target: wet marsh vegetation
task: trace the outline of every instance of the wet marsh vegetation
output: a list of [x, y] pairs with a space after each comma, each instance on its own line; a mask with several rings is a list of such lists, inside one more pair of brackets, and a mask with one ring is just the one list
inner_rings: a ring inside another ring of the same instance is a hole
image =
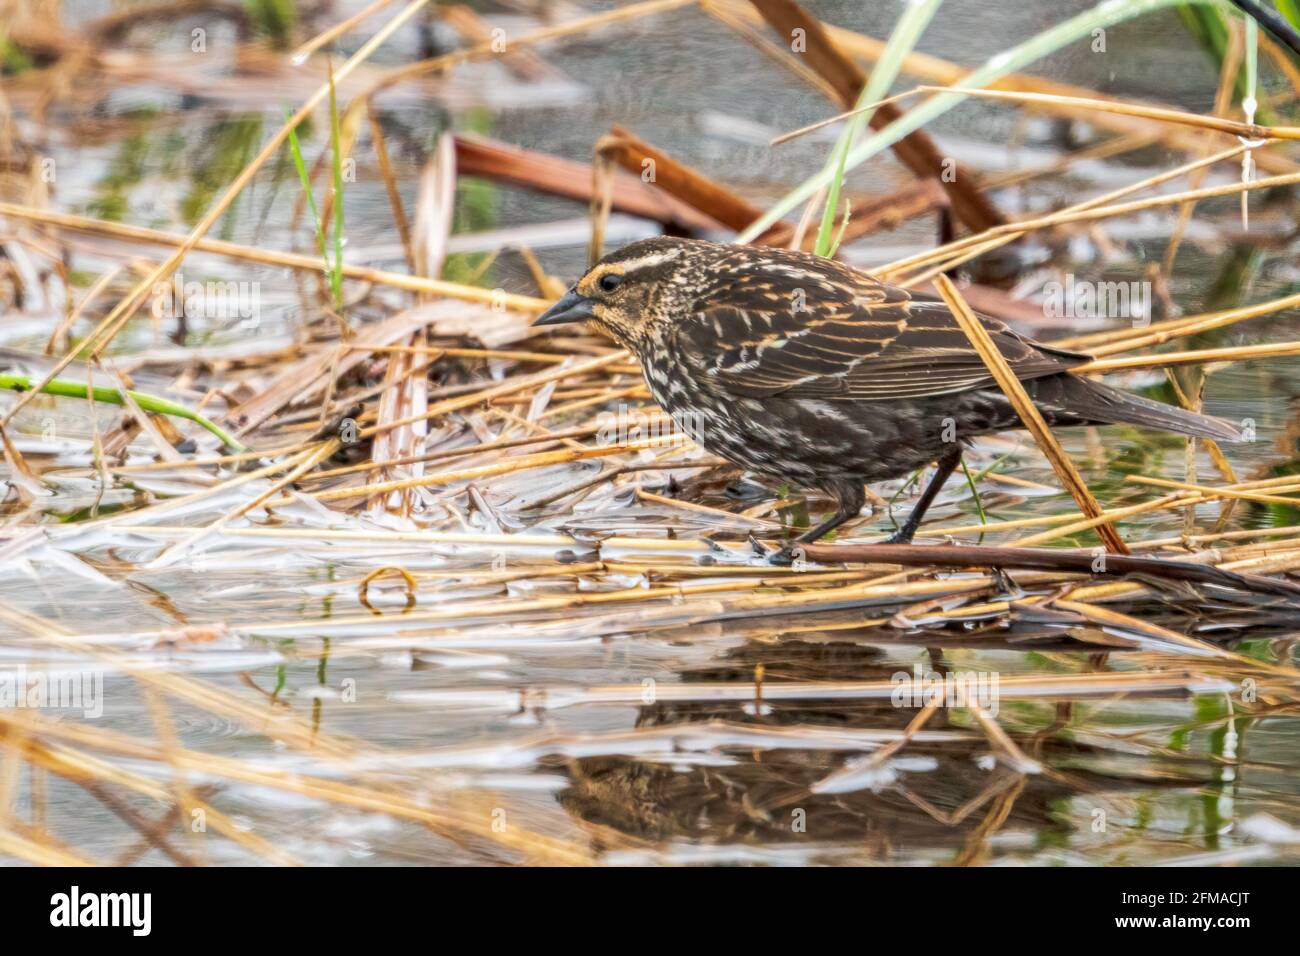
[[[0, 857], [27, 864], [1044, 864], [1293, 863], [1300, 840], [1300, 580], [1300, 463], [1296, 120], [1300, 59], [1228, 4], [891, 4], [767, 0], [430, 2], [0, 2], [0, 755]], [[529, 327], [597, 252], [659, 232], [816, 249], [894, 282], [1003, 319], [1035, 339], [1089, 352], [1108, 383], [1233, 421], [1249, 440], [1223, 446], [1119, 426], [979, 439], [928, 515], [913, 553], [869, 548], [903, 520], [927, 476], [876, 486], [863, 517], [786, 569], [755, 554], [820, 520], [831, 503], [806, 489], [765, 487], [689, 442], [653, 404], [634, 359], [594, 329]], [[778, 143], [777, 137], [904, 92], [910, 94]], [[1001, 96], [952, 93], [963, 79]]]

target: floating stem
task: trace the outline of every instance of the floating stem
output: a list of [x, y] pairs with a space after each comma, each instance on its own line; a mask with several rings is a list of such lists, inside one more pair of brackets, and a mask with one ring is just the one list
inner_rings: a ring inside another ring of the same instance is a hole
[[[228, 447], [240, 453], [249, 449], [214, 423], [200, 414], [172, 401], [145, 393], [131, 390], [127, 393], [143, 411], [186, 419], [196, 423], [216, 436]], [[90, 394], [95, 401], [122, 406], [126, 403], [117, 388], [105, 386], [90, 388], [87, 384], [63, 379], [50, 379], [39, 391], [58, 396], [85, 399]], [[0, 388], [21, 392], [30, 391], [34, 386], [30, 376], [7, 374], [0, 374]]]

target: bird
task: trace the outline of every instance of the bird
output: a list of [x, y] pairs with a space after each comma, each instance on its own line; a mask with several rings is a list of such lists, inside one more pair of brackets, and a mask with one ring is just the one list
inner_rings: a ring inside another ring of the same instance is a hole
[[[935, 462], [936, 470], [891, 543], [911, 543], [929, 507], [960, 461], [963, 449], [977, 436], [1024, 427], [1021, 419], [944, 301], [889, 285], [840, 261], [800, 251], [661, 236], [633, 242], [603, 257], [533, 324], [537, 326], [594, 322], [638, 358], [651, 395], [679, 428], [705, 449], [762, 478], [827, 494], [835, 503], [835, 513], [770, 555], [772, 562], [788, 564], [800, 545], [811, 543], [859, 515], [866, 501], [865, 485], [906, 476]], [[993, 317], [976, 316], [1050, 427], [1126, 423], [1199, 438], [1240, 442], [1241, 434], [1231, 423], [1123, 392], [1070, 371], [1092, 360], [1090, 355], [1033, 341]]]

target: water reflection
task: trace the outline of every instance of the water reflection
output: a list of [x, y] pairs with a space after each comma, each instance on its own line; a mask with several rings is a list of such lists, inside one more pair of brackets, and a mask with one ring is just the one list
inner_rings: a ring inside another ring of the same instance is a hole
[[[831, 747], [770, 749], [729, 747], [704, 754], [659, 755], [650, 760], [611, 755], [561, 762], [569, 784], [557, 797], [573, 815], [649, 843], [678, 842], [715, 846], [788, 844], [806, 847], [811, 858], [830, 848], [851, 846], [863, 862], [929, 861], [962, 864], [982, 863], [1002, 853], [1101, 842], [1108, 809], [1143, 799], [1159, 802], [1187, 798], [1203, 788], [1204, 800], [1214, 804], [1218, 777], [1212, 769], [1193, 761], [1154, 774], [1138, 760], [1072, 738], [1072, 704], [1062, 702], [1041, 708], [1037, 729], [1014, 736], [1017, 750], [1042, 771], [1029, 773], [1004, 751], [1000, 752], [970, 719], [954, 723], [953, 712], [940, 708], [915, 738], [886, 758]], [[807, 732], [818, 730], [901, 731], [918, 716], [916, 709], [895, 707], [890, 701], [765, 704], [761, 699], [740, 703], [652, 703], [637, 710], [637, 728], [693, 727], [712, 722]], [[752, 682], [759, 668], [764, 682], [892, 680], [900, 665], [882, 661], [882, 651], [856, 644], [791, 641], [773, 645], [750, 643], [721, 654], [715, 663], [682, 671], [681, 682]], [[948, 670], [939, 651], [930, 652], [930, 663], [940, 674]], [[1117, 818], [1110, 832], [1130, 831], [1131, 824]]]

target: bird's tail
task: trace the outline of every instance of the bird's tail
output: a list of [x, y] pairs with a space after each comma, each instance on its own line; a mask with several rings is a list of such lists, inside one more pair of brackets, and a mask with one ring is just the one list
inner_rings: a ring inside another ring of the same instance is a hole
[[1143, 398], [1072, 374], [1062, 374], [1024, 383], [1037, 405], [1056, 420], [1073, 419], [1080, 423], [1108, 424], [1127, 423], [1189, 436], [1233, 442], [1243, 441], [1243, 437], [1238, 428], [1224, 420], [1188, 411], [1163, 403]]

